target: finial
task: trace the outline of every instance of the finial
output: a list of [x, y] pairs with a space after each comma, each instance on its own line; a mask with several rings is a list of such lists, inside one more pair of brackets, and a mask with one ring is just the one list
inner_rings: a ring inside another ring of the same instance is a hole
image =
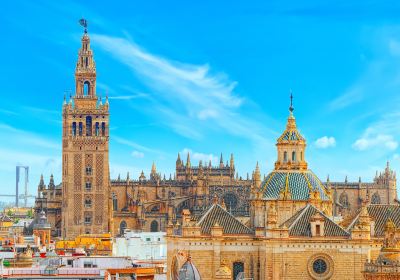
[[290, 90], [290, 104], [289, 111], [292, 113], [294, 111], [293, 102], [293, 97], [292, 90]]
[[87, 31], [87, 25], [88, 27], [87, 20], [83, 18], [79, 20], [79, 24], [83, 27], [84, 27], [84, 32], [86, 35]]

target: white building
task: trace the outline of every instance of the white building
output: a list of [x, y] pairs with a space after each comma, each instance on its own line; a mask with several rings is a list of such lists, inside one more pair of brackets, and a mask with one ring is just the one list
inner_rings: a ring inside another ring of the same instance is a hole
[[165, 232], [137, 232], [126, 230], [124, 236], [125, 237], [117, 237], [114, 242], [113, 247], [113, 256], [128, 256], [135, 260], [166, 260], [167, 252], [166, 245]]

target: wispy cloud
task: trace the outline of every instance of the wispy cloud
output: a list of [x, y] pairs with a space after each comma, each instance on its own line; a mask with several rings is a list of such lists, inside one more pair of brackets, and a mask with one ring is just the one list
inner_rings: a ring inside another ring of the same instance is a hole
[[362, 101], [363, 97], [363, 91], [360, 85], [358, 85], [351, 88], [346, 91], [341, 95], [333, 100], [329, 105], [330, 109], [333, 111], [337, 110], [342, 109], [351, 105], [359, 102]]
[[123, 38], [94, 34], [91, 39], [103, 49], [107, 51], [122, 63], [128, 66], [148, 87], [154, 97], [151, 106], [153, 115], [155, 110], [166, 125], [170, 127], [177, 133], [189, 138], [201, 139], [204, 129], [222, 129], [227, 133], [254, 140], [262, 141], [266, 138], [262, 136], [265, 131], [265, 127], [255, 119], [247, 116], [246, 112], [239, 112], [246, 100], [235, 92], [237, 83], [230, 80], [224, 73], [214, 73], [208, 64], [200, 65], [195, 65], [176, 61], [152, 54], [141, 47], [131, 40]]
[[136, 151], [136, 150], [132, 152], [131, 155], [135, 158], [142, 158], [144, 157], [144, 153], [142, 152]]
[[113, 140], [120, 144], [122, 144], [133, 148], [137, 150], [151, 153], [160, 154], [164, 154], [164, 152], [144, 146], [133, 141], [117, 136], [113, 136], [112, 139]]
[[218, 161], [218, 157], [212, 153], [208, 154], [194, 151], [190, 150], [192, 149], [184, 148], [181, 152], [182, 157], [186, 157], [187, 154], [190, 154], [190, 158], [195, 160], [199, 162], [201, 160], [203, 163], [203, 165], [208, 163], [210, 161], [213, 163], [211, 164], [216, 164]]
[[366, 134], [366, 135], [356, 140], [352, 146], [353, 148], [357, 150], [362, 151], [377, 147], [381, 148], [385, 148], [389, 150], [394, 150], [398, 147], [398, 143], [394, 138], [392, 135], [369, 133]]
[[315, 145], [317, 148], [324, 149], [331, 147], [335, 147], [336, 145], [336, 141], [334, 137], [323, 136], [315, 141]]

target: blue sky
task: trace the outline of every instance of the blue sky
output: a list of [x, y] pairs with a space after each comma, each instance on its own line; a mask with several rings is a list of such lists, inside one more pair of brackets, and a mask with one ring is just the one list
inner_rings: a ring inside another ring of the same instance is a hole
[[396, 1], [338, 1], [334, 4], [320, 1], [254, 1], [250, 2], [234, 1], [116, 1], [110, 2], [92, 1], [79, 2], [47, 1], [6, 1], [0, 11], [0, 29], [2, 36], [0, 47], [0, 186], [1, 192], [12, 193], [15, 183], [15, 164], [20, 163], [31, 167], [30, 191], [34, 193], [41, 173], [47, 178], [53, 172], [58, 183], [61, 179], [61, 107], [64, 94], [74, 88], [74, 71], [82, 30], [78, 24], [79, 17], [87, 17], [97, 68], [97, 92], [104, 96], [109, 93], [111, 113], [110, 169], [112, 178], [129, 172], [136, 179], [142, 169], [148, 173], [154, 160], [159, 171], [168, 175], [174, 172], [177, 153], [192, 152], [192, 163], [210, 159], [216, 163], [222, 151], [226, 161], [233, 152], [240, 176], [250, 174], [259, 160], [263, 174], [270, 171], [276, 158], [275, 141], [284, 128], [288, 114], [289, 90], [293, 89], [295, 112], [298, 126], [308, 142], [307, 157], [310, 167], [323, 181], [329, 173], [331, 180], [343, 180], [346, 175], [352, 180], [368, 181], [390, 160], [395, 171], [400, 168], [398, 140], [400, 135], [399, 91], [400, 87], [400, 4]]

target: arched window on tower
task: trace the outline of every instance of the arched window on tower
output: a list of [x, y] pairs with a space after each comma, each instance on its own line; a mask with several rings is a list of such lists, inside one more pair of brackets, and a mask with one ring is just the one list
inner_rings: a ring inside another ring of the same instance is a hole
[[106, 133], [105, 132], [106, 129], [105, 122], [102, 122], [102, 136], [105, 136]]
[[292, 162], [296, 162], [296, 153], [294, 150], [292, 153]]
[[95, 127], [95, 135], [98, 136], [99, 136], [99, 124], [100, 123], [96, 122]]
[[85, 60], [86, 69], [88, 66], [88, 57], [86, 57], [86, 62]]
[[86, 116], [86, 136], [92, 136], [92, 117], [90, 116]]
[[112, 196], [113, 209], [114, 211], [118, 211], [118, 208], [117, 197], [115, 193], [113, 193]]
[[379, 195], [376, 191], [376, 193], [374, 193], [371, 200], [371, 204], [381, 204], [381, 200]]
[[84, 90], [83, 92], [84, 96], [87, 96], [91, 94], [90, 91], [90, 83], [89, 81], [85, 81], [84, 84]]
[[283, 161], [286, 162], [287, 162], [288, 158], [287, 160], [287, 153], [288, 152], [284, 151]]
[[72, 136], [76, 136], [76, 122], [73, 122], [72, 125]]
[[79, 136], [82, 136], [83, 132], [83, 126], [82, 122], [79, 122]]
[[156, 232], [160, 231], [158, 229], [158, 222], [155, 220], [154, 219], [151, 223], [150, 228], [150, 232]]

